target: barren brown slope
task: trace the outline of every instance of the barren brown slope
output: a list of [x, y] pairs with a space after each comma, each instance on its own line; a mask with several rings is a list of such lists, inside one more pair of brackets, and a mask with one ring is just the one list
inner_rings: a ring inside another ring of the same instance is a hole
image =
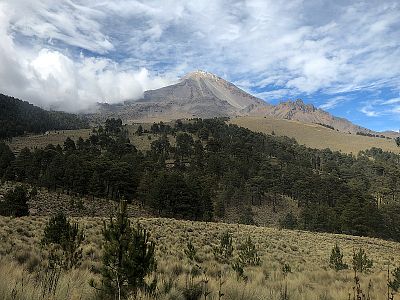
[[261, 132], [271, 134], [273, 131], [276, 135], [283, 136], [294, 137], [299, 143], [312, 148], [323, 149], [327, 148], [343, 152], [356, 154], [360, 151], [375, 147], [396, 153], [400, 153], [400, 148], [397, 147], [393, 139], [376, 138], [345, 133], [332, 130], [316, 124], [309, 124], [296, 121], [270, 118], [245, 116], [241, 117], [232, 118], [230, 122], [257, 132]]

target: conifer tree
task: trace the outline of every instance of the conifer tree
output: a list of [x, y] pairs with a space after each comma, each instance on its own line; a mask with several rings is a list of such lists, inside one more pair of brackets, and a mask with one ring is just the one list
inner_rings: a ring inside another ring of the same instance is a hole
[[329, 266], [333, 269], [337, 271], [345, 269], [349, 268], [348, 267], [348, 265], [343, 262], [343, 254], [340, 249], [340, 248], [337, 243], [336, 243], [332, 250], [330, 258], [330, 261]]
[[129, 297], [131, 295], [136, 296], [138, 290], [142, 290], [149, 291], [154, 290], [156, 281], [154, 280], [150, 285], [146, 282], [145, 278], [153, 273], [156, 268], [156, 263], [154, 255], [155, 251], [155, 244], [151, 242], [149, 233], [139, 223], [135, 228], [131, 226], [127, 213], [127, 205], [126, 201], [121, 201], [116, 219], [111, 218], [109, 223], [104, 222], [103, 234], [104, 240], [104, 247], [102, 260], [104, 265], [101, 270], [102, 278], [103, 292], [118, 299]]

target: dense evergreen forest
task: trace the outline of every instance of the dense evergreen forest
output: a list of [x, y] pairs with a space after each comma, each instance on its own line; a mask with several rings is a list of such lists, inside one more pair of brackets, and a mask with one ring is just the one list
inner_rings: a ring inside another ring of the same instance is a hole
[[90, 126], [87, 121], [73, 114], [56, 111], [47, 111], [33, 105], [28, 102], [17, 99], [6, 95], [0, 94], [0, 139], [7, 139], [27, 133], [43, 133], [49, 130], [61, 130], [87, 128]]
[[[158, 135], [158, 139], [151, 141], [151, 150], [144, 153], [136, 149], [127, 138], [127, 131], [120, 120], [111, 119], [102, 127], [95, 128], [87, 140], [79, 139], [76, 143], [69, 137], [62, 146], [49, 145], [44, 149], [22, 150], [16, 158], [6, 144], [0, 144], [0, 178], [33, 184], [69, 193], [116, 199], [138, 200], [161, 216], [198, 220], [217, 220], [224, 217], [226, 208], [235, 207], [244, 214], [241, 218], [243, 223], [253, 223], [250, 206], [266, 204], [276, 207], [284, 197], [289, 197], [296, 201], [301, 212], [299, 219], [289, 212], [282, 222], [283, 227], [381, 237], [400, 241], [400, 196], [399, 191], [400, 156], [374, 148], [360, 153], [357, 157], [328, 150], [318, 150], [299, 145], [294, 139], [258, 133], [233, 125], [227, 125], [223, 119], [195, 120], [184, 122], [178, 121], [172, 126], [161, 123], [152, 125], [151, 132]], [[176, 137], [176, 145], [171, 145], [168, 138], [171, 134]], [[143, 128], [139, 126], [138, 135], [143, 134]]]

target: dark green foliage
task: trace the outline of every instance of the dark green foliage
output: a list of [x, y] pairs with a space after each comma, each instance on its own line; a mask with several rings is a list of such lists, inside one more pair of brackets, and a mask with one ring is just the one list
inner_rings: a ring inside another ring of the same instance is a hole
[[396, 137], [395, 140], [397, 146], [400, 147], [400, 137]]
[[142, 125], [139, 125], [136, 131], [136, 133], [138, 136], [142, 136], [143, 132], [143, 128]]
[[285, 263], [282, 267], [282, 273], [283, 273], [285, 277], [290, 273], [292, 273], [292, 271], [291, 266], [287, 263]]
[[257, 266], [261, 264], [261, 260], [259, 256], [258, 257], [258, 252], [256, 246], [252, 241], [251, 237], [249, 236], [244, 242], [238, 245], [237, 250], [238, 250], [239, 262], [244, 266], [249, 266], [247, 265], [253, 266]]
[[290, 229], [294, 229], [298, 227], [298, 221], [295, 215], [291, 212], [290, 212], [285, 215], [285, 216], [280, 222], [280, 226], [283, 228]]
[[247, 280], [247, 276], [244, 273], [244, 265], [239, 259], [232, 264], [232, 268], [235, 272], [237, 277], [237, 280], [241, 279], [245, 281]]
[[396, 267], [392, 272], [392, 278], [388, 283], [390, 288], [395, 292], [399, 292], [400, 288], [400, 267]]
[[102, 260], [103, 264], [101, 271], [102, 277], [102, 291], [106, 294], [113, 298], [119, 296], [126, 299], [129, 295], [135, 295], [139, 289], [150, 292], [155, 288], [155, 281], [149, 284], [145, 281], [145, 277], [153, 273], [156, 269], [155, 252], [155, 244], [150, 239], [149, 233], [139, 224], [134, 227], [132, 227], [128, 218], [126, 209], [127, 205], [125, 201], [121, 201], [116, 219], [111, 218], [109, 222], [104, 222], [103, 235], [104, 239]]
[[251, 207], [247, 207], [249, 206], [246, 207], [242, 209], [241, 210], [239, 218], [238, 223], [248, 225], [256, 225], [255, 221], [254, 220], [253, 213]]
[[[151, 150], [144, 153], [137, 150], [129, 141], [126, 129], [120, 120], [111, 119], [106, 122], [105, 129], [99, 126], [87, 140], [79, 139], [74, 146], [72, 140], [66, 140], [65, 150], [51, 145], [42, 150], [23, 149], [15, 159], [8, 146], [0, 145], [0, 174], [4, 179], [40, 185], [55, 190], [96, 197], [105, 197], [118, 200], [122, 198], [129, 200], [138, 199], [161, 216], [198, 220], [211, 220], [223, 217], [226, 211], [236, 207], [239, 221], [245, 224], [255, 224], [251, 206], [269, 204], [275, 213], [282, 209], [281, 202], [289, 196], [298, 205], [299, 213], [297, 223], [293, 215], [287, 215], [280, 225], [291, 228], [379, 237], [400, 241], [400, 228], [398, 215], [400, 194], [400, 156], [374, 148], [359, 153], [357, 157], [325, 149], [317, 150], [298, 145], [294, 139], [256, 133], [238, 126], [224, 123], [223, 119], [180, 121], [173, 127], [160, 123], [153, 124], [152, 129], [158, 136], [151, 145]], [[176, 135], [177, 141], [176, 146], [170, 145], [168, 134]]]
[[352, 264], [353, 262], [353, 270], [357, 272], [367, 272], [371, 269], [373, 265], [373, 261], [367, 257], [367, 256], [364, 249], [361, 248], [357, 251], [354, 250], [353, 255]]
[[186, 249], [184, 249], [184, 252], [187, 257], [190, 261], [194, 261], [196, 256], [197, 251], [196, 250], [194, 246], [190, 240], [187, 242]]
[[202, 284], [188, 284], [183, 290], [182, 295], [183, 293], [183, 298], [186, 300], [200, 300], [203, 293], [203, 289], [201, 285]]
[[194, 220], [207, 219], [206, 215], [207, 211], [212, 213], [212, 207], [211, 200], [206, 188], [202, 188], [202, 184], [195, 179], [191, 180], [185, 178], [177, 172], [172, 173], [162, 173], [150, 183], [148, 187], [143, 189], [146, 193], [147, 198], [146, 202], [153, 208], [157, 210], [160, 215], [167, 216], [171, 216]]
[[214, 251], [214, 255], [217, 261], [224, 263], [229, 263], [233, 256], [233, 249], [234, 251], [232, 235], [228, 232], [224, 232], [221, 236], [219, 245], [218, 245], [213, 249]]
[[0, 142], [0, 179], [6, 174], [8, 167], [9, 169], [12, 163], [15, 159], [15, 157], [9, 146], [4, 143], [5, 142]]
[[88, 128], [89, 126], [87, 121], [75, 115], [62, 112], [50, 111], [46, 111], [27, 102], [15, 98], [0, 94], [0, 139], [6, 139], [25, 134], [26, 133], [44, 133], [50, 130], [62, 130], [71, 129]]
[[28, 199], [29, 201], [28, 193], [25, 187], [21, 186], [17, 186], [12, 190], [10, 190], [5, 194], [4, 199], [0, 204], [0, 215], [9, 216], [20, 217], [29, 215]]
[[[50, 218], [44, 230], [44, 234], [41, 241], [42, 245], [50, 247], [50, 262], [55, 263], [66, 269], [70, 269], [79, 266], [82, 260], [82, 249], [80, 246], [84, 239], [84, 235], [82, 230], [80, 230], [78, 224], [74, 223], [72, 225], [63, 212], [58, 214]], [[58, 253], [57, 249], [61, 249], [61, 254]], [[52, 246], [57, 246], [52, 248]]]
[[331, 268], [337, 271], [348, 269], [348, 265], [343, 262], [343, 253], [342, 253], [338, 244], [335, 244], [335, 245], [332, 250], [330, 257], [329, 264], [330, 268]]
[[75, 142], [70, 138], [68, 136], [64, 143], [64, 151], [72, 151], [76, 150], [76, 147]]

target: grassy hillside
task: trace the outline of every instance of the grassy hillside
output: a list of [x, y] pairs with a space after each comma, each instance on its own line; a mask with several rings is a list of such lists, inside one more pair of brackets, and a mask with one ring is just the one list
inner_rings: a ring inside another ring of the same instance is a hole
[[381, 148], [385, 151], [390, 151], [396, 153], [400, 153], [400, 149], [392, 139], [376, 138], [344, 133], [333, 130], [320, 125], [303, 123], [296, 121], [257, 117], [237, 117], [230, 120], [231, 123], [247, 128], [253, 131], [270, 134], [274, 131], [277, 136], [286, 136], [295, 138], [299, 144], [303, 144], [308, 147], [319, 149], [323, 149], [327, 148], [345, 153], [350, 153], [357, 154], [359, 151], [369, 149], [373, 147]]
[[[295, 138], [299, 143], [311, 148], [322, 149], [327, 148], [345, 153], [351, 153], [356, 154], [360, 151], [375, 147], [396, 153], [400, 153], [400, 148], [396, 146], [394, 140], [390, 139], [376, 138], [351, 134], [342, 133], [316, 124], [308, 124], [295, 121], [258, 117], [239, 117], [230, 119], [230, 123], [238, 125], [249, 129], [253, 131], [270, 134], [273, 132], [279, 136], [286, 136]], [[80, 137], [87, 139], [92, 131], [89, 129], [81, 129], [79, 130], [72, 130], [52, 131], [45, 135], [32, 135], [13, 138], [10, 146], [15, 152], [19, 152], [22, 148], [27, 147], [32, 149], [36, 148], [43, 148], [49, 144], [62, 145], [67, 137], [69, 137], [76, 141]], [[150, 145], [152, 141], [158, 138], [155, 134], [145, 134], [141, 136], [134, 135], [138, 125], [133, 125], [127, 125], [131, 142], [139, 149], [143, 151], [150, 150]], [[143, 123], [143, 128], [149, 130], [152, 123]], [[174, 138], [169, 135], [170, 143], [174, 145]]]
[[[225, 295], [220, 299], [272, 299], [282, 299], [282, 292], [287, 282], [289, 299], [297, 300], [304, 299], [348, 299], [349, 293], [353, 296], [353, 271], [347, 270], [336, 272], [328, 268], [331, 249], [336, 242], [344, 251], [344, 261], [350, 265], [353, 249], [362, 247], [375, 263], [370, 273], [361, 275], [361, 287], [366, 293], [368, 282], [372, 284], [370, 291], [371, 299], [386, 299], [386, 273], [388, 263], [391, 268], [399, 264], [400, 244], [376, 239], [349, 236], [263, 228], [252, 226], [183, 221], [153, 218], [155, 219], [134, 219], [150, 230], [152, 239], [156, 242], [157, 271], [158, 275], [157, 295], [153, 297], [143, 297], [139, 299], [191, 299], [187, 295], [195, 291], [188, 289], [188, 280], [192, 279], [198, 290], [204, 290], [204, 279], [208, 280], [206, 287], [210, 292], [206, 300], [217, 299], [221, 273], [221, 291]], [[103, 218], [73, 218], [84, 229], [86, 238], [83, 247], [84, 262], [78, 269], [63, 271], [55, 285], [54, 294], [45, 292], [47, 274], [42, 271], [46, 268], [48, 252], [40, 247], [40, 241], [47, 217], [30, 217], [16, 218], [0, 217], [0, 299], [58, 299], [95, 299], [95, 291], [88, 283], [91, 278], [99, 281]], [[239, 278], [228, 264], [221, 264], [214, 259], [213, 248], [217, 245], [220, 234], [225, 231], [232, 233], [235, 246], [250, 236], [255, 243], [262, 262], [260, 266], [245, 267], [244, 271], [247, 281]], [[191, 263], [184, 252], [186, 243], [191, 240], [196, 250], [195, 262]], [[289, 264], [292, 270], [285, 279], [282, 269], [283, 264]], [[194, 264], [198, 265], [202, 270], [197, 269]]]
[[[27, 147], [30, 149], [40, 148], [39, 149], [45, 148], [49, 144], [58, 145], [58, 143], [61, 147], [68, 136], [76, 142], [80, 136], [84, 139], [88, 139], [92, 131], [91, 129], [80, 129], [78, 130], [68, 130], [50, 131], [45, 134], [21, 136], [13, 138], [9, 145], [14, 152], [18, 152]], [[128, 136], [132, 144], [140, 150], [145, 151], [150, 150], [151, 142], [159, 138], [157, 135], [149, 133], [145, 133], [141, 136], [135, 135], [138, 125], [135, 125], [127, 125], [126, 127], [128, 131]], [[143, 128], [149, 130], [152, 123], [142, 123]], [[168, 136], [170, 142], [173, 146], [175, 144], [175, 140], [173, 136]]]

